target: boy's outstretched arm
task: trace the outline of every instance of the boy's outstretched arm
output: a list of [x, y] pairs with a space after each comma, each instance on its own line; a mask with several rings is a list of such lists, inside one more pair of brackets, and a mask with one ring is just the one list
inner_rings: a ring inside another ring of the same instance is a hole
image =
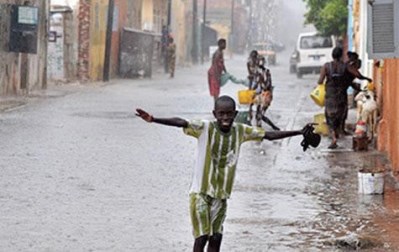
[[184, 119], [175, 117], [176, 118], [156, 118], [151, 115], [145, 111], [141, 109], [137, 108], [139, 109], [136, 109], [136, 116], [138, 116], [140, 117], [147, 122], [152, 123], [152, 122], [169, 126], [180, 127], [186, 128], [188, 126], [188, 122], [185, 120]]
[[302, 133], [302, 131], [298, 131], [300, 130], [296, 131], [274, 131], [266, 132], [264, 138], [264, 139], [269, 140], [275, 140], [282, 139], [288, 137], [296, 136], [297, 135], [301, 135]]
[[303, 135], [304, 134], [308, 131], [313, 131], [314, 128], [313, 127], [314, 124], [310, 123], [311, 124], [307, 124], [302, 130], [292, 131], [274, 131], [266, 132], [264, 138], [264, 139], [271, 140], [276, 140], [299, 135]]

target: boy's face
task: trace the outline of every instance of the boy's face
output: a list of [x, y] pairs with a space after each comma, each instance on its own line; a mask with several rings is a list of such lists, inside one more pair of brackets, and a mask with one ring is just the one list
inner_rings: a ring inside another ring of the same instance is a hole
[[222, 42], [219, 44], [219, 48], [222, 50], [226, 49], [226, 42]]
[[237, 112], [233, 103], [227, 102], [220, 102], [215, 105], [215, 109], [213, 113], [217, 121], [218, 126], [221, 131], [225, 132], [229, 132], [231, 128], [235, 118], [237, 114]]

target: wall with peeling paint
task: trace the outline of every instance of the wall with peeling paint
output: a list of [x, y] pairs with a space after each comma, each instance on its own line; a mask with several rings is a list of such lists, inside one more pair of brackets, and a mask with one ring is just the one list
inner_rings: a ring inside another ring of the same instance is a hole
[[383, 61], [381, 80], [381, 88], [382, 98], [380, 115], [381, 119], [379, 123], [378, 134], [378, 149], [382, 151], [386, 151], [392, 162], [392, 164], [395, 175], [399, 176], [399, 108], [399, 74], [399, 59], [387, 59]]
[[90, 46], [89, 61], [89, 75], [91, 80], [101, 80], [103, 77], [104, 61], [105, 47], [107, 24], [108, 4], [108, 0], [91, 0], [90, 19], [90, 38], [89, 42]]
[[16, 4], [21, 5], [26, 1], [10, 0], [2, 0], [0, 7], [0, 34], [2, 34], [0, 41], [0, 95], [13, 95], [26, 94], [35, 89], [46, 88], [47, 84], [46, 72], [47, 38], [47, 27], [46, 22], [48, 11], [47, 1], [31, 1], [31, 6], [39, 7], [38, 34], [37, 54], [26, 54], [11, 52], [8, 51], [9, 40], [11, 4]]

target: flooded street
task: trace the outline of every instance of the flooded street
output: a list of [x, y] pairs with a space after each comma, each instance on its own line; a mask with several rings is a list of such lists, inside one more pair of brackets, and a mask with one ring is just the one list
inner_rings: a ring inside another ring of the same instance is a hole
[[[193, 240], [189, 215], [188, 191], [195, 159], [196, 139], [185, 136], [180, 129], [145, 123], [134, 115], [134, 109], [140, 107], [159, 117], [179, 116], [188, 119], [212, 119], [213, 99], [208, 95], [207, 73], [208, 64], [177, 69], [175, 80], [158, 72], [152, 79], [134, 80], [114, 80], [106, 85], [75, 85], [50, 88], [45, 95], [28, 99], [29, 105], [0, 112], [0, 251], [191, 251]], [[367, 166], [380, 166], [388, 169], [389, 165], [384, 156], [376, 151], [352, 152], [352, 137], [340, 138], [340, 147], [334, 151], [328, 151], [329, 138], [324, 137], [319, 147], [303, 152], [301, 145], [302, 136], [271, 142], [247, 143], [242, 146], [232, 196], [229, 200], [222, 247], [222, 251], [344, 251], [398, 251], [399, 197], [393, 180], [387, 176], [385, 195], [364, 195], [358, 193], [358, 170]], [[290, 73], [288, 64], [290, 49], [277, 55], [277, 65], [270, 67], [275, 88], [273, 102], [266, 114], [281, 130], [301, 129], [305, 124], [313, 121], [313, 116], [324, 111], [310, 100], [309, 94], [316, 84], [318, 75], [308, 75], [300, 80]], [[239, 78], [246, 78], [246, 57], [234, 55], [225, 62], [228, 71]], [[230, 83], [222, 88], [222, 93], [237, 99], [237, 91], [246, 87]], [[354, 123], [354, 111], [350, 110], [349, 122]], [[245, 110], [246, 106], [240, 106], [238, 110]]]

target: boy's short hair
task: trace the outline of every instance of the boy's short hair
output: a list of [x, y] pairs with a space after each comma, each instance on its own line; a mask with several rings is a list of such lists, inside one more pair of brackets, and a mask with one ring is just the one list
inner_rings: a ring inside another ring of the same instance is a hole
[[218, 43], [219, 47], [222, 43], [226, 43], [226, 39], [221, 38], [223, 39], [219, 39], [217, 43]]
[[229, 97], [231, 96], [223, 95], [225, 96], [220, 96], [215, 102], [215, 110], [217, 106], [221, 103], [231, 103], [231, 104], [234, 108], [234, 109], [236, 108], [236, 104], [233, 98]]

